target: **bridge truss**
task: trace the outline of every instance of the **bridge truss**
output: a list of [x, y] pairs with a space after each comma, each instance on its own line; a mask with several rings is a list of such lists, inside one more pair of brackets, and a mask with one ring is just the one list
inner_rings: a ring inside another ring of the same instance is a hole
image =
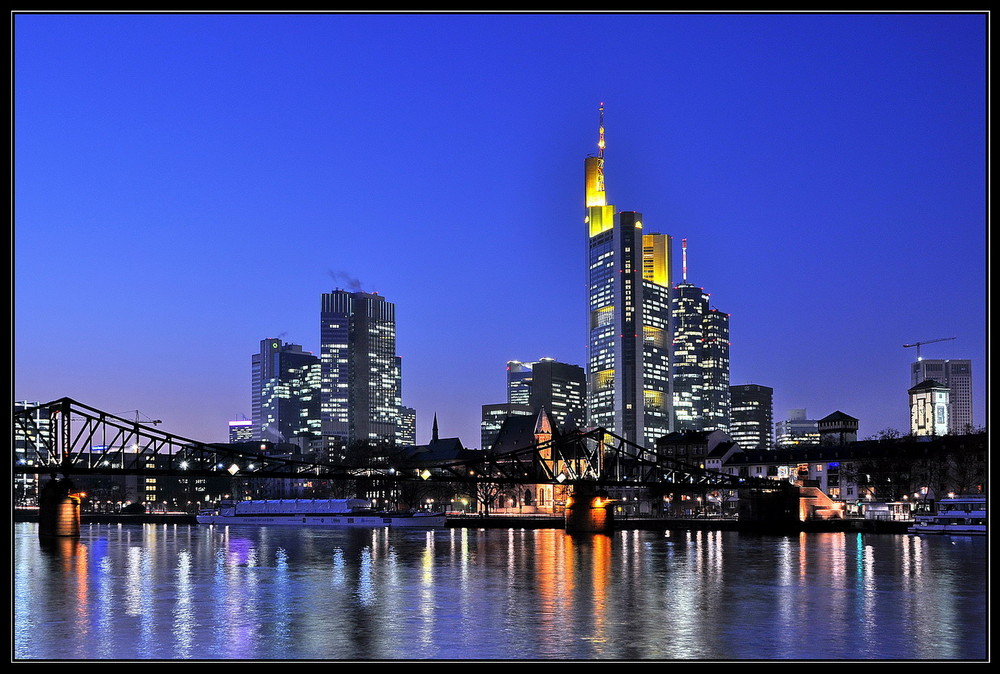
[[277, 455], [264, 451], [249, 451], [237, 445], [205, 443], [177, 436], [66, 398], [16, 411], [14, 415], [15, 445], [13, 470], [15, 474], [109, 475], [134, 475], [190, 477], [295, 478], [328, 480], [373, 479], [388, 483], [414, 480], [463, 483], [550, 484], [596, 488], [655, 487], [672, 492], [751, 488], [772, 490], [777, 486], [773, 480], [739, 477], [702, 468], [632, 443], [603, 428], [574, 431], [502, 454], [469, 449], [459, 458], [429, 463], [404, 452], [391, 452], [350, 465], [338, 457], [318, 459], [303, 455]]

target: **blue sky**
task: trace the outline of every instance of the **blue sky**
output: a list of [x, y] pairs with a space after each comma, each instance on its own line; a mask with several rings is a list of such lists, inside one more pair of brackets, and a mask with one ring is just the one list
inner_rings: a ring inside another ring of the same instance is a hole
[[689, 280], [704, 286], [718, 308], [731, 314], [732, 384], [755, 382], [775, 388], [775, 419], [798, 407], [816, 419], [839, 409], [860, 419], [860, 436], [906, 425], [912, 341], [957, 337], [922, 349], [923, 357], [973, 359], [975, 423], [985, 425], [987, 301], [986, 16], [955, 14], [128, 14], [14, 15], [14, 398], [42, 401], [68, 396], [111, 412], [138, 411], [171, 432], [205, 441], [224, 441], [227, 421], [250, 413], [250, 357], [263, 338], [280, 336], [318, 354], [320, 295], [352, 278], [396, 304], [404, 402], [418, 411], [418, 440], [427, 440], [435, 412], [442, 432], [478, 448], [480, 405], [505, 400], [505, 361], [548, 357], [585, 364], [583, 159], [596, 149], [598, 104], [606, 103], [606, 171], [609, 200], [621, 209], [642, 211], [646, 228], [688, 240]]

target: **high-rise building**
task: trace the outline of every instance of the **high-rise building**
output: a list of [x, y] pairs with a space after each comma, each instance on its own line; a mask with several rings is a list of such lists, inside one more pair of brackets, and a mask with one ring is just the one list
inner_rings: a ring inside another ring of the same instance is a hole
[[965, 434], [973, 427], [971, 359], [919, 359], [911, 364], [911, 388], [927, 380], [933, 380], [949, 389], [948, 432], [952, 434]]
[[560, 362], [550, 358], [542, 358], [535, 362], [507, 361], [507, 403], [482, 405], [481, 435], [482, 449], [488, 449], [493, 446], [504, 420], [511, 415], [537, 415], [543, 409], [551, 415], [558, 428], [581, 427], [586, 424], [586, 374], [580, 366]]
[[532, 416], [532, 410], [529, 404], [507, 403], [489, 404], [482, 406], [481, 437], [481, 449], [486, 450], [492, 449], [498, 437], [505, 420], [511, 416]]
[[600, 111], [598, 155], [585, 158], [585, 199], [588, 242], [588, 357], [587, 367], [588, 425], [605, 427], [632, 442], [652, 448], [656, 440], [672, 429], [671, 346], [671, 236], [645, 232], [642, 215], [637, 212], [618, 212], [607, 200], [604, 169], [605, 136], [602, 104]]
[[322, 432], [329, 450], [359, 441], [386, 444], [394, 444], [401, 405], [399, 364], [396, 355], [395, 306], [378, 294], [338, 289], [321, 297], [321, 408]]
[[279, 338], [261, 339], [259, 352], [252, 355], [251, 392], [253, 439], [270, 442], [298, 442], [301, 438], [320, 437], [320, 359], [297, 344], [285, 343]]
[[[38, 460], [35, 448], [45, 446], [44, 438], [52, 432], [50, 424], [54, 423], [51, 410], [46, 407], [41, 407], [39, 402], [15, 401], [14, 406], [15, 414], [31, 410], [31, 422], [23, 425], [15, 422], [13, 426], [13, 461], [21, 465], [34, 465]], [[40, 486], [40, 475], [29, 473], [19, 473], [14, 475], [13, 494], [15, 506], [36, 505]]]
[[710, 295], [702, 288], [688, 282], [686, 272], [686, 239], [682, 244], [684, 259], [682, 264], [683, 282], [674, 287], [673, 304], [673, 380], [675, 427], [678, 431], [693, 430], [697, 431], [714, 430], [729, 431], [730, 419], [729, 315], [710, 306]]
[[416, 410], [410, 407], [401, 406], [399, 414], [399, 423], [397, 427], [396, 444], [399, 446], [411, 446], [416, 445]]
[[[412, 446], [416, 445], [416, 434], [417, 414], [414, 408], [401, 405], [399, 409], [395, 444], [398, 446]], [[402, 400], [402, 358], [396, 355], [395, 360], [395, 375], [399, 383], [399, 399]]]
[[776, 422], [775, 427], [775, 447], [783, 448], [806, 444], [819, 444], [820, 437], [818, 420], [811, 420], [806, 418], [806, 408], [788, 410], [788, 419]]
[[754, 450], [765, 451], [773, 448], [772, 434], [773, 422], [773, 388], [756, 384], [730, 385], [730, 437], [739, 444], [744, 451]]
[[586, 379], [585, 372], [581, 366], [559, 362], [550, 358], [544, 358], [532, 364], [532, 373], [529, 398], [529, 405], [534, 415], [544, 409], [551, 414], [559, 429], [564, 429], [570, 426], [579, 428], [586, 424]]
[[507, 401], [511, 404], [525, 405], [529, 404], [531, 389], [533, 362], [524, 362], [513, 360], [507, 362]]

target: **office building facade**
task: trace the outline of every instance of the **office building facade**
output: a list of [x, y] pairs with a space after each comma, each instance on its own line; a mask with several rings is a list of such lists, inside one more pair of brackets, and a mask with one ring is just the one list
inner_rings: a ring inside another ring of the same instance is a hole
[[399, 361], [396, 356], [395, 306], [378, 294], [337, 289], [330, 293], [324, 293], [321, 298], [320, 334], [322, 434], [328, 451], [345, 447], [357, 440], [380, 444], [395, 443], [401, 405]]
[[228, 433], [229, 443], [240, 443], [254, 440], [254, 423], [252, 420], [243, 419], [228, 421]]
[[701, 287], [685, 282], [674, 287], [673, 306], [673, 379], [675, 426], [678, 431], [687, 430], [699, 431], [714, 430], [730, 431], [730, 416], [729, 315], [710, 306], [710, 296]]
[[973, 428], [972, 393], [972, 371], [971, 360], [963, 359], [920, 359], [911, 364], [911, 388], [927, 380], [935, 381], [949, 389], [948, 432], [954, 434], [966, 434]]
[[773, 388], [756, 384], [730, 385], [730, 436], [745, 451], [765, 451], [773, 448], [772, 430], [773, 426]]
[[818, 420], [811, 420], [806, 418], [808, 412], [803, 408], [789, 410], [787, 420], [779, 421], [775, 424], [775, 447], [784, 448], [800, 445], [806, 445], [819, 444], [820, 437]]
[[671, 385], [671, 237], [661, 234], [646, 234], [641, 212], [619, 212], [608, 202], [605, 186], [604, 161], [605, 140], [602, 105], [597, 155], [585, 158], [585, 220], [588, 245], [588, 305], [587, 424], [606, 428], [629, 441], [648, 447], [671, 430], [673, 397]]
[[586, 424], [586, 377], [584, 369], [580, 366], [559, 362], [550, 358], [544, 358], [532, 364], [532, 374], [528, 404], [533, 413], [537, 415], [543, 409], [551, 414], [559, 430], [569, 427], [581, 428]]
[[481, 450], [491, 450], [499, 437], [500, 430], [507, 418], [511, 416], [532, 416], [531, 406], [527, 404], [510, 403], [482, 405], [481, 430]]
[[531, 394], [531, 386], [534, 362], [524, 362], [513, 360], [507, 362], [506, 370], [507, 382], [507, 402], [511, 404], [528, 405]]
[[279, 338], [268, 338], [260, 341], [259, 351], [251, 356], [251, 396], [253, 440], [272, 442], [299, 442], [301, 438], [320, 437], [320, 359], [297, 344], [285, 343]]
[[512, 415], [537, 415], [542, 409], [550, 414], [558, 429], [583, 427], [586, 423], [586, 374], [582, 367], [557, 361], [551, 358], [542, 358], [537, 361], [527, 362], [513, 360], [507, 362], [507, 403], [482, 405], [481, 439], [483, 449], [492, 448], [505, 418]]
[[396, 440], [397, 446], [411, 446], [416, 445], [416, 432], [417, 414], [415, 409], [410, 407], [401, 406], [399, 413], [399, 422], [397, 427]]

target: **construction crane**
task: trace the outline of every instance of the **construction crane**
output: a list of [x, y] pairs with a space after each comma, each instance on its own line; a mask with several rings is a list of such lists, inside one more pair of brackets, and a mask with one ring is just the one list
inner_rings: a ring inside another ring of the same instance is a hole
[[940, 338], [931, 340], [921, 341], [916, 342], [912, 344], [904, 344], [903, 347], [905, 348], [916, 347], [916, 356], [917, 362], [921, 360], [920, 350], [920, 346], [926, 344], [934, 343], [943, 341], [947, 341], [956, 339], [956, 337], [949, 337], [947, 338]]

